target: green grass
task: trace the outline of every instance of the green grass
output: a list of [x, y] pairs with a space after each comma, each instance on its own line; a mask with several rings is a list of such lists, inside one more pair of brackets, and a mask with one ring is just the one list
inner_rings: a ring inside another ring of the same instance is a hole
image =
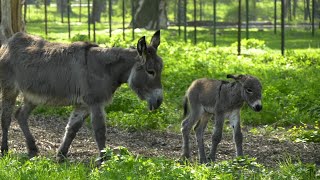
[[106, 154], [109, 159], [99, 169], [92, 164], [75, 163], [67, 162], [58, 164], [50, 158], [42, 157], [37, 157], [27, 161], [25, 158], [9, 154], [0, 159], [0, 179], [71, 179], [88, 179], [92, 180], [103, 179], [115, 179], [119, 180], [138, 179], [162, 179], [166, 180], [173, 179], [316, 179], [320, 178], [320, 170], [313, 164], [304, 164], [300, 162], [294, 163], [289, 160], [287, 162], [279, 163], [279, 168], [275, 169], [267, 168], [256, 162], [255, 158], [244, 157], [226, 161], [222, 161], [214, 164], [203, 165], [192, 163], [170, 160], [163, 157], [155, 158], [146, 158], [132, 155], [126, 148], [119, 147], [117, 152], [109, 148], [106, 148]]

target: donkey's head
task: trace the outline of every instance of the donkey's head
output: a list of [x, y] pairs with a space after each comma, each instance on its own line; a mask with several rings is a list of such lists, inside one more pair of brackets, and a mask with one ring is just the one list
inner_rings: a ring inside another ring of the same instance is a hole
[[137, 45], [137, 49], [139, 58], [139, 60], [134, 66], [131, 71], [130, 78], [129, 76], [128, 82], [129, 86], [133, 89], [142, 100], [146, 100], [148, 103], [150, 111], [156, 109], [161, 105], [163, 98], [162, 86], [161, 81], [161, 75], [163, 67], [163, 63], [161, 58], [157, 54], [157, 49], [160, 44], [160, 29], [152, 37], [150, 45], [146, 45], [145, 37], [140, 38]]
[[262, 97], [261, 93], [262, 89], [262, 86], [259, 80], [256, 78], [252, 76], [248, 75], [237, 75], [239, 76], [231, 75], [227, 75], [227, 78], [232, 78], [234, 79], [241, 84], [241, 93], [242, 97], [254, 111], [258, 111], [257, 112], [262, 110], [262, 104], [261, 99]]

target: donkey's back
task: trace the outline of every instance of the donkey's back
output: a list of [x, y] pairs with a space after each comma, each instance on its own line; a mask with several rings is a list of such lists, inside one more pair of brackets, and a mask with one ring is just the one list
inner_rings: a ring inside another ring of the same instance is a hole
[[83, 42], [78, 42], [71, 44], [53, 43], [45, 41], [41, 38], [23, 33], [17, 33], [1, 48], [0, 69], [1, 88], [14, 89], [23, 93], [24, 97], [36, 104], [67, 105], [80, 103], [80, 97], [84, 90], [86, 85], [84, 81], [86, 78], [87, 50], [97, 45]]

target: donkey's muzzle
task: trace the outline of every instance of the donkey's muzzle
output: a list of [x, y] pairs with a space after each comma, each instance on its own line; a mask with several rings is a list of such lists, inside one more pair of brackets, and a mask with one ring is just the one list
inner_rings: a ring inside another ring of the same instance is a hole
[[159, 108], [162, 103], [163, 99], [162, 89], [157, 89], [153, 91], [151, 97], [149, 98], [148, 99], [149, 110], [154, 110], [158, 108]]
[[149, 110], [154, 110], [159, 108], [162, 103], [163, 99], [162, 101], [162, 96], [161, 98], [157, 98], [159, 99], [149, 101]]
[[262, 110], [262, 105], [258, 105], [260, 104], [256, 105], [253, 107], [254, 111], [258, 112]]

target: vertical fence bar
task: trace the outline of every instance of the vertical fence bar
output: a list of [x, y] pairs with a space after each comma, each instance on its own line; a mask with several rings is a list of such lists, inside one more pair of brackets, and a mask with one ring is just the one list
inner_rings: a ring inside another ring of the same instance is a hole
[[312, 0], [312, 35], [314, 38], [315, 32], [315, 0]]
[[82, 2], [83, 1], [79, 0], [79, 22], [81, 22], [81, 18], [82, 8]]
[[238, 15], [238, 55], [242, 54], [241, 53], [241, 0], [239, 0]]
[[278, 33], [277, 32], [277, 0], [274, 0], [274, 34]]
[[122, 0], [122, 21], [123, 25], [122, 23], [123, 27], [122, 25], [123, 31], [123, 40], [125, 40], [125, 0]]
[[[92, 11], [91, 20], [92, 20], [93, 28], [93, 42], [96, 42], [96, 11]], [[96, 9], [93, 7], [97, 5], [97, 4], [93, 2], [92, 7], [94, 8], [92, 9]]]
[[187, 0], [184, 0], [184, 41], [187, 42]]
[[90, 20], [91, 22], [90, 17], [90, 0], [87, 0], [87, 4], [88, 18], [88, 38], [90, 42], [90, 30], [91, 32], [90, 24]]
[[67, 11], [68, 25], [68, 36], [69, 40], [71, 37], [71, 33], [70, 18], [70, 11], [71, 9], [70, 0], [67, 0]]
[[216, 45], [216, 0], [213, 0], [213, 43], [215, 47]]
[[180, 28], [181, 24], [181, 0], [178, 0], [178, 33], [180, 38], [181, 34], [181, 26]]
[[135, 17], [134, 19], [135, 13], [134, 0], [131, 0], [131, 8], [132, 22], [132, 40], [136, 39], [135, 38]]
[[45, 18], [45, 34], [47, 38], [48, 35], [48, 31], [47, 18], [47, 0], [45, 0], [44, 3]]
[[285, 47], [285, 26], [284, 28], [285, 24], [285, 0], [281, 0], [281, 54], [284, 55], [285, 55], [285, 51], [284, 53]]
[[61, 23], [64, 23], [64, 5], [63, 7], [64, 2], [62, 1], [60, 1], [60, 5], [61, 13], [60, 11], [61, 15]]
[[24, 16], [23, 17], [25, 25], [27, 21], [26, 22], [27, 8], [27, 1], [25, 0], [24, 3]]
[[246, 39], [249, 39], [249, 0], [246, 0], [245, 4], [246, 2]]
[[112, 34], [111, 30], [112, 32], [112, 16], [111, 18], [112, 14], [112, 0], [109, 0], [109, 36], [110, 38]]
[[197, 44], [197, 21], [196, 23], [197, 17], [196, 19], [197, 15], [196, 2], [196, 0], [193, 0], [194, 4], [194, 44]]

